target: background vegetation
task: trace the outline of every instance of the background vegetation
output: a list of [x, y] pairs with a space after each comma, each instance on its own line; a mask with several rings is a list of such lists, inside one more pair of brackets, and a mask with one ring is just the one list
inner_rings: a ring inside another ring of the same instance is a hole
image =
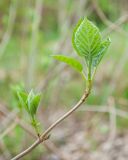
[[96, 77], [91, 95], [83, 106], [74, 114], [53, 131], [50, 139], [38, 147], [24, 158], [24, 160], [30, 159], [33, 160], [88, 160], [115, 160], [128, 160], [128, 81], [127, 73], [128, 69], [128, 0], [49, 0], [1, 0], [0, 3], [0, 92], [0, 159], [3, 160], [9, 159], [29, 146], [35, 140], [34, 131], [29, 123], [27, 114], [21, 118], [18, 115], [17, 103], [11, 90], [11, 86], [23, 83], [28, 91], [32, 88], [37, 91], [42, 93], [42, 98], [38, 114], [43, 130], [49, 126], [55, 120], [69, 109], [74, 104], [78, 101], [85, 88], [84, 80], [74, 70], [62, 63], [54, 61], [51, 54], [76, 55], [71, 43], [72, 31], [79, 18], [86, 16], [96, 24], [101, 30], [104, 37], [110, 35], [112, 43], [103, 60], [99, 67]]

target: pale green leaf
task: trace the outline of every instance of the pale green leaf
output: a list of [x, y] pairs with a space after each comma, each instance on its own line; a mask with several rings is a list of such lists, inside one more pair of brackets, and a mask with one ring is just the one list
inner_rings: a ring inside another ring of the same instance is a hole
[[80, 72], [84, 69], [83, 68], [80, 62], [73, 58], [61, 55], [53, 55], [54, 58], [62, 62], [64, 62], [69, 65], [75, 69]]
[[32, 89], [28, 95], [27, 100], [27, 104], [30, 111], [31, 101], [32, 101], [34, 97], [34, 93]]
[[17, 96], [19, 100], [19, 102], [21, 107], [26, 109], [28, 112], [27, 100], [27, 96], [28, 96], [25, 92], [19, 91], [17, 92]]
[[72, 42], [75, 49], [80, 56], [83, 56], [89, 58], [87, 57], [92, 57], [98, 53], [101, 46], [101, 37], [99, 29], [90, 21], [86, 18], [83, 18], [85, 19], [79, 21], [73, 33]]
[[27, 104], [29, 111], [29, 113], [32, 117], [35, 116], [37, 109], [39, 105], [40, 99], [40, 95], [39, 94], [35, 95], [33, 91], [34, 90], [31, 90], [27, 98]]
[[97, 67], [103, 57], [107, 50], [111, 42], [109, 38], [108, 38], [102, 42], [101, 45], [99, 52], [96, 56], [93, 57], [92, 62], [93, 67]]
[[24, 90], [24, 89], [23, 85], [19, 84], [21, 85], [11, 85], [11, 89], [13, 93], [14, 97], [16, 101], [16, 105], [20, 108], [18, 109], [22, 109], [22, 106], [19, 100], [18, 94], [19, 92], [23, 92]]
[[40, 102], [40, 97], [42, 96], [38, 95], [35, 95], [31, 101], [30, 104], [29, 111], [30, 109], [30, 113], [33, 117], [36, 113]]

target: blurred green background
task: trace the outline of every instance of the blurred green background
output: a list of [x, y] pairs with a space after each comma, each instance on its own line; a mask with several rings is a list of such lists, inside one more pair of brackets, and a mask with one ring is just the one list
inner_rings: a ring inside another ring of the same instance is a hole
[[[0, 92], [0, 160], [4, 160], [9, 159], [29, 146], [34, 141], [33, 136], [34, 132], [30, 125], [27, 113], [21, 118], [18, 117], [17, 103], [10, 86], [23, 83], [27, 92], [32, 88], [36, 91], [42, 93], [42, 99], [38, 113], [38, 117], [41, 123], [42, 131], [47, 127], [76, 103], [82, 95], [85, 88], [85, 83], [81, 76], [69, 67], [62, 63], [55, 61], [51, 55], [56, 54], [60, 54], [72, 56], [77, 56], [71, 42], [73, 29], [77, 22], [82, 17], [87, 16], [89, 20], [93, 21], [101, 30], [103, 37], [110, 36], [112, 42], [103, 60], [98, 69], [94, 83], [92, 92], [86, 103], [73, 115], [54, 130], [50, 139], [45, 145], [41, 145], [23, 159], [26, 160], [87, 160], [85, 159], [94, 160], [100, 159], [107, 160], [113, 160], [113, 154], [118, 155], [118, 151], [114, 148], [114, 144], [120, 140], [120, 143], [125, 146], [125, 139], [128, 139], [127, 133], [128, 133], [128, 63], [128, 0], [38, 0], [1, 0], [0, 3]], [[128, 160], [128, 154], [120, 147], [120, 156], [125, 155], [124, 160]], [[103, 148], [105, 144], [110, 146], [106, 149]], [[108, 155], [107, 153], [109, 150], [114, 151]], [[128, 150], [128, 145], [126, 144], [126, 150]], [[121, 160], [121, 156], [117, 157]]]

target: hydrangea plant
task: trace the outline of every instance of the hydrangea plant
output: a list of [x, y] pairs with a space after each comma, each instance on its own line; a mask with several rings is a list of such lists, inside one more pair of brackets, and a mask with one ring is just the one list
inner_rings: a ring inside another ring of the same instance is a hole
[[[76, 70], [81, 74], [83, 75], [86, 81], [86, 90], [81, 98], [68, 112], [63, 115], [52, 124], [45, 132], [40, 135], [39, 134], [39, 139], [38, 139], [28, 148], [13, 158], [12, 160], [17, 160], [21, 158], [27, 154], [31, 151], [42, 142], [49, 138], [49, 135], [52, 130], [65, 119], [70, 116], [73, 112], [81, 106], [89, 95], [92, 87], [92, 81], [94, 78], [95, 73], [99, 64], [107, 50], [110, 44], [110, 40], [109, 38], [103, 39], [99, 30], [93, 23], [86, 18], [82, 18], [78, 23], [75, 28], [73, 32], [72, 41], [73, 46], [76, 51], [77, 55], [81, 57], [84, 61], [83, 65], [77, 60], [71, 57], [69, 57], [61, 55], [54, 55], [54, 58], [58, 60], [66, 63], [72, 67]], [[36, 120], [36, 113], [39, 105], [40, 99], [40, 95], [36, 94], [32, 91], [28, 94], [25, 93], [21, 91], [18, 91], [17, 93], [21, 106], [25, 108], [25, 109], [28, 113], [31, 119], [32, 124], [36, 130], [38, 132], [37, 128], [38, 124]]]
[[[54, 55], [54, 58], [58, 60], [66, 63], [72, 67], [84, 76], [87, 83], [88, 84], [93, 80], [96, 70], [99, 64], [107, 50], [110, 44], [110, 38], [103, 39], [99, 30], [93, 23], [86, 18], [84, 18], [80, 20], [76, 26], [73, 32], [72, 41], [73, 46], [76, 51], [77, 55], [81, 57], [81, 58], [86, 62], [82, 64], [77, 60], [73, 58], [67, 56], [61, 55]], [[84, 68], [87, 68], [87, 70], [84, 70]]]

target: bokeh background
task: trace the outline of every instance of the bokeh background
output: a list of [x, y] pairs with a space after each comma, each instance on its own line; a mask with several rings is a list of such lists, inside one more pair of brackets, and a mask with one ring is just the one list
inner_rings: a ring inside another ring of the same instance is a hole
[[89, 20], [93, 21], [101, 30], [103, 37], [110, 36], [112, 42], [103, 60], [99, 66], [95, 79], [92, 92], [85, 104], [69, 118], [62, 123], [52, 131], [50, 139], [36, 148], [36, 149], [23, 158], [25, 160], [97, 160], [128, 160], [128, 64], [128, 0], [20, 0], [1, 0], [0, 3], [0, 160], [8, 160], [25, 149], [33, 143], [35, 139], [35, 133], [29, 122], [28, 116], [25, 112], [22, 118], [19, 118], [17, 104], [10, 86], [23, 83], [27, 92], [32, 88], [37, 92], [42, 93], [42, 98], [38, 112], [38, 118], [41, 124], [42, 131], [73, 106], [79, 100], [85, 89], [85, 82], [81, 76], [70, 67], [53, 59], [51, 55], [56, 54], [61, 54], [76, 57], [77, 55], [71, 44], [72, 33], [74, 26], [81, 17], [87, 16]]

